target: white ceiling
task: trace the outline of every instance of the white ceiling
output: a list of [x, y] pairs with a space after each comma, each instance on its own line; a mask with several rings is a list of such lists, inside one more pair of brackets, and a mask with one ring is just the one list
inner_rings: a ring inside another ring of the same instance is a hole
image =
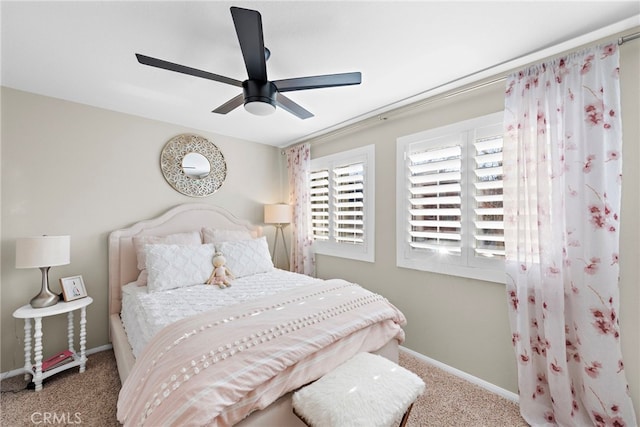
[[[549, 2], [527, 1], [402, 1], [244, 1], [104, 2], [1, 1], [2, 45], [1, 81], [4, 86], [271, 145], [283, 146], [420, 98], [432, 88], [508, 61], [564, 42], [611, 25], [638, 23], [640, 1], [557, 1]], [[265, 43], [272, 53], [267, 65], [269, 80], [323, 74], [362, 71], [362, 85], [292, 92], [286, 95], [316, 115], [304, 121], [280, 109], [266, 118], [251, 115], [241, 107], [224, 116], [210, 111], [240, 93], [240, 88], [138, 64], [133, 53], [139, 53], [245, 81], [246, 72], [229, 9], [232, 5], [261, 11]]]

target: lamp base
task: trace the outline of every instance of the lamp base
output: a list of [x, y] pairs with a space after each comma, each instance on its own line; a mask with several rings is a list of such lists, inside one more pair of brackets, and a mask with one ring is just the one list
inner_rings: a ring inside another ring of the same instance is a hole
[[59, 302], [59, 296], [54, 294], [49, 291], [49, 294], [44, 293], [40, 293], [40, 294], [31, 299], [30, 303], [31, 307], [36, 308], [43, 308], [55, 305]]
[[286, 244], [286, 240], [284, 234], [283, 229], [286, 224], [281, 224], [277, 223], [279, 224], [274, 224], [276, 228], [276, 233], [274, 237], [274, 244], [272, 254], [272, 262], [276, 263], [276, 253], [278, 238], [278, 233], [280, 234], [284, 247], [286, 256], [287, 268], [289, 271], [290, 269], [289, 252]]
[[42, 287], [41, 291], [38, 295], [31, 299], [30, 303], [31, 307], [36, 308], [43, 308], [55, 305], [59, 302], [59, 295], [55, 294], [49, 289], [48, 284], [48, 271], [50, 267], [41, 267], [42, 277]]

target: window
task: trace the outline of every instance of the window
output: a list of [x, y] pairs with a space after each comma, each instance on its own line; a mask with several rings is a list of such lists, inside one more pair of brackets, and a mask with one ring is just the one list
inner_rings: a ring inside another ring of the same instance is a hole
[[310, 190], [311, 194], [311, 221], [314, 246], [316, 253], [374, 262], [374, 184], [375, 172], [374, 145], [364, 147], [311, 160]]
[[504, 247], [502, 153], [502, 112], [399, 138], [397, 144], [397, 266], [499, 282], [504, 282]]

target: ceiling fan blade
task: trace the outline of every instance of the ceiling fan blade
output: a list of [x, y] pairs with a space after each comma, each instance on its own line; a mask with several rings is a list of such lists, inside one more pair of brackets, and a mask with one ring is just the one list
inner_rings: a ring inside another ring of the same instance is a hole
[[174, 63], [136, 53], [137, 58], [139, 63], [167, 70], [185, 74], [232, 85], [235, 86], [242, 87], [242, 82], [234, 79], [208, 72], [197, 69]]
[[261, 16], [259, 12], [247, 9], [235, 7], [230, 7], [231, 12], [246, 67], [249, 79], [267, 82], [267, 77], [265, 53]]
[[226, 114], [238, 107], [244, 103], [244, 94], [242, 93], [228, 101], [211, 112], [221, 114]]
[[293, 101], [289, 98], [277, 92], [276, 97], [276, 101], [277, 105], [285, 110], [301, 119], [305, 119], [310, 118], [314, 116], [312, 113], [305, 109], [301, 106]]
[[345, 73], [324, 75], [304, 77], [279, 80], [273, 82], [280, 93], [281, 92], [303, 90], [341, 86], [356, 85], [361, 83], [361, 72], [352, 72], [350, 73]]

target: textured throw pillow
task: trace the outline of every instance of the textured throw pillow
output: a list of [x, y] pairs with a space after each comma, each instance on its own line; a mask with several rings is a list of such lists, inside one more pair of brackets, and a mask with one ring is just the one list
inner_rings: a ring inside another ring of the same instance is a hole
[[158, 244], [145, 246], [146, 260], [146, 265], [148, 273], [147, 292], [155, 292], [200, 284], [204, 284], [209, 278], [213, 270], [212, 260], [215, 252], [214, 244], [192, 245], [172, 245]]
[[256, 239], [225, 242], [216, 244], [217, 250], [223, 254], [226, 259], [226, 265], [233, 275], [237, 278], [254, 274], [273, 271], [274, 267], [265, 236]]
[[143, 286], [147, 284], [146, 258], [145, 247], [146, 245], [155, 244], [168, 244], [191, 245], [202, 245], [202, 239], [199, 231], [193, 231], [191, 232], [179, 233], [162, 236], [143, 236], [133, 237], [133, 244], [136, 252], [137, 260], [137, 267], [140, 272], [137, 282], [139, 286]]
[[215, 229], [204, 227], [206, 228], [202, 228], [203, 243], [218, 243], [230, 241], [247, 240], [254, 238], [249, 230], [235, 230]]

